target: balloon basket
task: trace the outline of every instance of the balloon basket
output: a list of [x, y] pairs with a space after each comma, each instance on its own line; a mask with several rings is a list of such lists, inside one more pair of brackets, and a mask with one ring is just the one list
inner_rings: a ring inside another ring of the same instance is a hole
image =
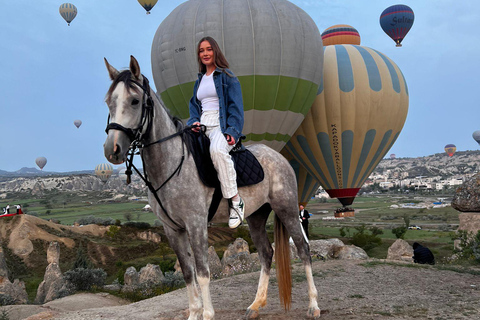
[[396, 44], [396, 47], [402, 47], [402, 44]]
[[343, 207], [335, 210], [334, 215], [335, 218], [354, 217], [355, 215], [355, 211], [353, 208], [347, 207]]

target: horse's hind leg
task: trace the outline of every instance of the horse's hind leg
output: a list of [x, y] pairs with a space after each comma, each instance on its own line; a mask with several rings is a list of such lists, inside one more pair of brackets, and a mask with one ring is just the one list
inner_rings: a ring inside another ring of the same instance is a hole
[[305, 269], [308, 287], [309, 303], [307, 314], [307, 318], [318, 319], [320, 316], [320, 311], [317, 300], [318, 293], [314, 283], [313, 275], [312, 270], [312, 265], [309, 246], [304, 236], [301, 224], [298, 219], [298, 216], [296, 215], [292, 218], [288, 217], [286, 221], [283, 222], [285, 225], [296, 246], [298, 254], [303, 263]]
[[252, 239], [258, 251], [261, 265], [261, 269], [259, 282], [256, 296], [254, 301], [247, 309], [245, 317], [249, 319], [257, 318], [259, 314], [259, 308], [265, 306], [267, 302], [267, 296], [270, 273], [272, 261], [273, 251], [272, 247], [268, 238], [267, 233], [265, 228], [268, 217], [271, 211], [270, 205], [266, 204], [251, 215], [246, 218], [249, 226]]
[[176, 232], [165, 226], [165, 231], [170, 243], [178, 258], [182, 271], [184, 279], [186, 283], [189, 302], [189, 320], [196, 320], [200, 318], [202, 307], [202, 302], [200, 298], [198, 289], [195, 278], [195, 264], [191, 247], [188, 239], [188, 235], [185, 230]]

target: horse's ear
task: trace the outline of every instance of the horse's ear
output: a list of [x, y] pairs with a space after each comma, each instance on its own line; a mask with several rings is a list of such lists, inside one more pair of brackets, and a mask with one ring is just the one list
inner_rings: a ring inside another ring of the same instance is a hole
[[109, 64], [106, 58], [104, 58], [104, 61], [106, 66], [109, 73], [110, 78], [112, 81], [118, 76], [119, 72], [119, 71]]
[[140, 67], [137, 60], [131, 55], [130, 66], [130, 70], [133, 76], [138, 80], [139, 80], [141, 75], [140, 68]]

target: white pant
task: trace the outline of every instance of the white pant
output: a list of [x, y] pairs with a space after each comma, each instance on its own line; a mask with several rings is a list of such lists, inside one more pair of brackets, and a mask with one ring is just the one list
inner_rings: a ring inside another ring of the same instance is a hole
[[224, 135], [221, 131], [219, 120], [219, 110], [207, 110], [202, 113], [200, 123], [206, 126], [206, 134], [210, 140], [210, 147], [209, 149], [213, 164], [217, 172], [219, 181], [220, 181], [223, 197], [228, 199], [234, 197], [237, 193], [236, 173], [233, 161], [229, 153], [233, 149], [234, 145], [229, 145]]

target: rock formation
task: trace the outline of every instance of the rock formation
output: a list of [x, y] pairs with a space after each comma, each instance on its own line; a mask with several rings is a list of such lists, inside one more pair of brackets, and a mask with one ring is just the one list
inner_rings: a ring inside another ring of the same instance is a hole
[[413, 248], [405, 240], [401, 239], [397, 239], [388, 249], [387, 259], [392, 260], [396, 260], [409, 262], [413, 262]]
[[260, 269], [260, 264], [258, 254], [250, 254], [248, 243], [242, 238], [237, 238], [234, 243], [230, 244], [225, 252], [221, 261], [222, 265], [222, 276], [229, 276], [234, 274], [248, 272]]
[[160, 284], [164, 278], [164, 276], [159, 266], [151, 264], [147, 264], [145, 267], [141, 268], [140, 272], [136, 271], [135, 267], [129, 267], [126, 271], [124, 275], [124, 285], [121, 290], [124, 292], [131, 292], [136, 290], [140, 288], [151, 288], [156, 286]]
[[13, 283], [9, 280], [8, 275], [8, 271], [6, 263], [4, 256], [3, 250], [0, 246], [0, 302], [2, 305], [15, 304], [27, 304], [28, 296], [26, 291], [24, 282], [17, 279], [15, 279]]
[[70, 292], [68, 289], [66, 280], [64, 278], [59, 266], [60, 248], [58, 242], [53, 241], [55, 242], [51, 242], [47, 251], [47, 261], [49, 264], [46, 269], [44, 279], [39, 286], [37, 292], [35, 303], [42, 304], [68, 295]]
[[462, 212], [480, 212], [480, 174], [475, 174], [473, 177], [466, 181], [457, 189], [453, 199], [450, 205], [455, 209]]

